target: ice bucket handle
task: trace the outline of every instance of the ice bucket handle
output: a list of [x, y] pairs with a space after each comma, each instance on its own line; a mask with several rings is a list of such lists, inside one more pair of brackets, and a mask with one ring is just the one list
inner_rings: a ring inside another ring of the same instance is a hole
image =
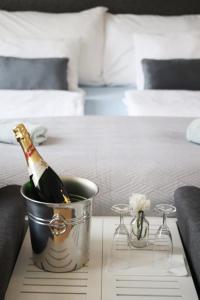
[[29, 218], [34, 222], [41, 225], [50, 227], [50, 229], [53, 235], [58, 236], [63, 234], [66, 230], [68, 225], [75, 225], [83, 223], [88, 219], [90, 218], [90, 214], [88, 212], [84, 212], [82, 216], [78, 218], [65, 219], [62, 215], [58, 214], [54, 214], [51, 220], [39, 218], [30, 213], [28, 213]]
[[51, 231], [53, 235], [57, 236], [61, 235], [66, 232], [67, 226], [65, 222], [65, 218], [64, 217], [59, 215], [60, 214], [55, 214], [52, 219], [49, 223], [49, 226]]

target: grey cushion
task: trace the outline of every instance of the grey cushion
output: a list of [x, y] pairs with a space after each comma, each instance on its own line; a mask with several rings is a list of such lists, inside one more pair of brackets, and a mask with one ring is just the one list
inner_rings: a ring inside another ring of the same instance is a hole
[[143, 59], [142, 62], [143, 71], [144, 73], [145, 89], [174, 89], [179, 90], [177, 89], [186, 90], [200, 90], [200, 82], [199, 78], [200, 70], [200, 59], [179, 59], [165, 60], [147, 59]]
[[123, 0], [125, 1], [119, 0], [0, 0], [0, 9], [11, 10], [31, 10], [51, 12], [75, 12], [97, 6], [107, 6], [112, 13], [119, 13], [152, 14], [169, 15], [192, 14], [200, 14], [200, 1], [198, 0], [158, 0]]
[[191, 266], [194, 272], [195, 280], [197, 285], [197, 289], [200, 297], [200, 188], [195, 187], [191, 186], [185, 186], [187, 187], [182, 187], [176, 190], [174, 196], [175, 200], [175, 204], [177, 208], [177, 214], [178, 224], [183, 241], [188, 255], [191, 263]]
[[68, 58], [44, 58], [30, 59], [10, 57], [6, 57], [0, 56], [0, 89], [7, 89], [30, 90], [36, 89], [39, 90], [67, 90], [67, 70]]
[[0, 300], [3, 300], [16, 259], [23, 238], [24, 232], [24, 224], [25, 226], [24, 217], [24, 202], [20, 194], [20, 186], [7, 186], [1, 189], [0, 190], [0, 269], [1, 273], [0, 288]]

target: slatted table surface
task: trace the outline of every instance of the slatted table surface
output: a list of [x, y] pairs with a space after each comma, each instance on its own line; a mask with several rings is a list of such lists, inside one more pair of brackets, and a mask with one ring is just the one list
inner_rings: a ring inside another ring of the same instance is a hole
[[[113, 300], [111, 299], [126, 300], [130, 299], [137, 300], [199, 300], [196, 292], [184, 254], [176, 223], [176, 219], [169, 219], [168, 224], [173, 235], [174, 251], [174, 255], [183, 255], [186, 265], [187, 275], [183, 276], [179, 276], [172, 274], [156, 273], [149, 267], [145, 266], [144, 270], [140, 272], [140, 267], [132, 268], [128, 271], [116, 270], [109, 270], [108, 264], [114, 229], [119, 221], [117, 217], [93, 217], [91, 229], [90, 258], [88, 265], [74, 272], [68, 273], [56, 273], [44, 272], [33, 265], [31, 257], [32, 256], [29, 232], [27, 232], [6, 294], [5, 300], [51, 300], [55, 299], [60, 300]], [[131, 250], [131, 254], [138, 266], [142, 265], [143, 259], [139, 256], [146, 251], [147, 255], [151, 254], [152, 249], [148, 248], [145, 250]], [[150, 239], [152, 239], [157, 228], [161, 222], [161, 218], [149, 218], [150, 222]], [[131, 221], [128, 217], [126, 220], [127, 224]], [[124, 249], [124, 253], [127, 253], [128, 249]]]

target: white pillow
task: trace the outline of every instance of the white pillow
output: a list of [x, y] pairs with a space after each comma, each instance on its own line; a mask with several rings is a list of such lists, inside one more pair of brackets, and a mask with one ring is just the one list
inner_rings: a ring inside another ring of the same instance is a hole
[[138, 91], [135, 90], [131, 91], [126, 91], [123, 101], [127, 107], [129, 117], [130, 116], [160, 116], [164, 117], [168, 116], [173, 117], [200, 117], [200, 92], [198, 91], [169, 90], [150, 90]]
[[104, 35], [104, 17], [107, 9], [102, 7], [95, 8], [78, 13], [64, 13], [58, 14], [52, 13], [30, 12], [12, 12], [0, 11], [0, 38], [29, 38], [52, 39], [66, 39], [70, 38], [77, 39], [81, 39], [80, 73], [80, 82], [83, 84], [102, 84], [102, 71], [103, 57]]
[[200, 34], [194, 33], [190, 32], [192, 33], [178, 34], [154, 35], [140, 35], [138, 34], [134, 36], [135, 52], [136, 79], [137, 87], [139, 89], [144, 89], [144, 78], [141, 61], [145, 58], [148, 59], [173, 59], [177, 58], [188, 59], [200, 58]]
[[78, 70], [80, 51], [80, 44], [78, 40], [71, 40], [73, 39], [65, 40], [51, 40], [29, 39], [0, 39], [0, 56], [16, 57], [23, 58], [54, 58], [52, 57], [61, 58], [65, 57], [69, 58], [68, 71], [66, 78], [68, 82], [68, 86], [69, 90], [74, 91], [78, 90]]
[[84, 96], [82, 93], [66, 91], [46, 90], [25, 90], [27, 91], [19, 90], [0, 90], [0, 119], [17, 118], [24, 118], [45, 117], [68, 116], [78, 116], [84, 114]]
[[169, 32], [177, 33], [195, 30], [200, 31], [200, 15], [170, 16], [162, 16], [140, 15], [119, 14], [117, 15], [107, 14], [106, 21], [105, 43], [104, 66], [104, 80], [106, 84], [121, 85], [136, 84], [136, 71], [134, 63], [134, 45], [132, 37], [133, 34], [138, 33], [164, 34], [171, 33]]

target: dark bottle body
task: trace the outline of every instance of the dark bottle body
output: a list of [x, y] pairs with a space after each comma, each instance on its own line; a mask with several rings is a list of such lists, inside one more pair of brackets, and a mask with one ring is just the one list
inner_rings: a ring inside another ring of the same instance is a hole
[[15, 135], [23, 150], [27, 162], [30, 179], [31, 184], [33, 188], [33, 193], [38, 195], [40, 201], [52, 203], [71, 203], [70, 199], [66, 190], [60, 178], [55, 172], [42, 158], [33, 144], [29, 134], [27, 130], [23, 124], [19, 124], [14, 130]]
[[63, 184], [61, 180], [51, 167], [48, 167], [44, 172], [40, 178], [39, 183], [38, 181], [38, 186], [36, 187], [35, 188], [40, 199], [45, 202], [54, 203], [60, 203], [64, 202], [63, 195], [66, 195], [67, 193]]

